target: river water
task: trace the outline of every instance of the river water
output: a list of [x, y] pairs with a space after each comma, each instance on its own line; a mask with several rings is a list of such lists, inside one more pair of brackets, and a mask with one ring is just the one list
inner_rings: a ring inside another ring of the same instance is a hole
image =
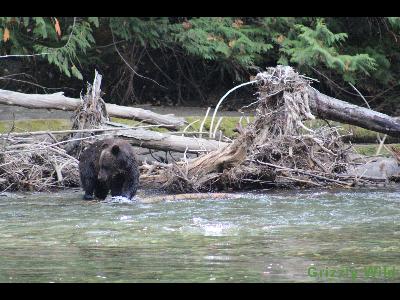
[[400, 282], [400, 188], [395, 188], [370, 190], [286, 191], [241, 194], [239, 199], [197, 200], [183, 200], [146, 204], [139, 201], [118, 201], [112, 198], [102, 202], [83, 201], [81, 190], [72, 190], [56, 193], [9, 194], [0, 196], [0, 282]]

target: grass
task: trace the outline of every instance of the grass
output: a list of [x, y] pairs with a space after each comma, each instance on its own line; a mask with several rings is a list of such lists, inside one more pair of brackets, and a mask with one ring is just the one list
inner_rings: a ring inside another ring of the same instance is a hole
[[[15, 125], [14, 132], [21, 132], [44, 131], [49, 130], [47, 131], [67, 130], [71, 129], [72, 123], [67, 119], [26, 119], [22, 120], [16, 120]], [[10, 120], [5, 121], [0, 121], [0, 134], [8, 133], [12, 127], [14, 121]], [[140, 121], [129, 120], [117, 118], [110, 118], [112, 122], [116, 122], [124, 124], [130, 126], [135, 126], [140, 124]], [[168, 129], [164, 128], [150, 128], [150, 130], [161, 132], [168, 132]]]
[[[239, 123], [240, 117], [223, 117], [218, 130], [222, 130], [223, 134], [230, 138], [234, 138], [239, 134], [233, 131], [238, 123]], [[189, 124], [197, 120], [197, 122], [191, 125], [192, 126], [186, 130], [189, 131], [199, 131], [202, 122], [205, 116], [191, 116], [185, 118]], [[203, 132], [209, 132], [210, 127], [211, 123], [211, 117], [207, 117], [203, 127]], [[218, 118], [215, 117], [213, 127], [214, 125], [213, 132], [215, 129], [216, 123], [218, 122]], [[242, 119], [243, 127], [247, 124], [246, 120]], [[254, 118], [251, 116], [250, 121]]]
[[[377, 143], [377, 132], [376, 132], [356, 126], [347, 124], [343, 124], [338, 122], [333, 121], [329, 121], [329, 123], [332, 127], [339, 126], [340, 128], [339, 132], [344, 135], [352, 132], [351, 141], [355, 143]], [[321, 126], [326, 126], [327, 124], [325, 121], [318, 119], [317, 120], [307, 121], [306, 120], [305, 125], [311, 128], [317, 128]], [[399, 143], [400, 139], [387, 136], [385, 142], [390, 143]], [[380, 134], [380, 137], [383, 138], [384, 134]]]
[[[358, 153], [363, 155], [370, 156], [374, 156], [379, 146], [378, 144], [355, 144], [354, 147]], [[386, 157], [390, 157], [392, 156], [390, 152], [385, 149], [385, 147], [384, 146], [381, 150], [380, 155], [382, 155]], [[387, 146], [389, 145], [394, 146], [399, 149], [400, 145], [400, 144], [384, 144]]]
[[[26, 119], [22, 120], [16, 120], [14, 126], [14, 132], [39, 131], [50, 130], [48, 131], [65, 130], [71, 129], [72, 123], [67, 119]], [[13, 125], [13, 120], [8, 120], [6, 121], [0, 121], [0, 133], [8, 133], [11, 129]]]
[[[135, 126], [142, 126], [147, 125], [149, 124], [143, 123], [140, 122], [140, 121], [124, 119], [120, 118], [110, 117], [110, 121], [119, 123], [127, 125], [132, 127]], [[166, 132], [170, 131], [166, 128], [161, 128], [155, 127], [153, 128], [148, 128], [148, 130], [151, 130], [159, 132]]]
[[[70, 121], [66, 119], [28, 119], [24, 120], [15, 120], [15, 132], [51, 130], [61, 130], [70, 129], [71, 125]], [[375, 132], [355, 126], [345, 124], [341, 124], [337, 122], [330, 122], [331, 126], [342, 126], [341, 133], [353, 132], [352, 142], [358, 142], [362, 141], [364, 142], [375, 143], [377, 139]], [[222, 121], [219, 127], [223, 132], [224, 135], [230, 138], [236, 137], [237, 133], [233, 131], [238, 123], [239, 123], [240, 117], [223, 117]], [[188, 128], [187, 131], [199, 131], [201, 123], [205, 116], [190, 116], [185, 118], [188, 124], [198, 120]], [[130, 126], [136, 126], [142, 124], [138, 121], [112, 117], [110, 121], [121, 123]], [[6, 121], [0, 121], [0, 133], [5, 133], [9, 131], [13, 125], [11, 119]], [[306, 125], [312, 128], [316, 128], [327, 124], [321, 120], [306, 121]], [[203, 131], [209, 131], [211, 121], [211, 117], [207, 117], [204, 126]], [[400, 142], [400, 140], [389, 137], [385, 140], [389, 143]], [[168, 132], [168, 129], [164, 128], [151, 128], [151, 130], [162, 132]], [[243, 125], [247, 124], [246, 120], [242, 118], [242, 123]], [[214, 127], [218, 120], [217, 117], [214, 121]], [[186, 127], [186, 125], [179, 129], [182, 130]], [[254, 117], [250, 117], [251, 122]], [[384, 137], [382, 133], [380, 137]]]

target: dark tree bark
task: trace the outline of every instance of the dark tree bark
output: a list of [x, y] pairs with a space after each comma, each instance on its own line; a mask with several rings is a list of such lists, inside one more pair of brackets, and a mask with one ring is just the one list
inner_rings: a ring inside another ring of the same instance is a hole
[[347, 103], [347, 102], [327, 96], [312, 88], [311, 87], [309, 92], [310, 96], [310, 108], [313, 114], [320, 118], [331, 120], [358, 126], [367, 129], [378, 132], [387, 134], [394, 137], [400, 137], [400, 122], [395, 118], [382, 113], [377, 112], [370, 109]]

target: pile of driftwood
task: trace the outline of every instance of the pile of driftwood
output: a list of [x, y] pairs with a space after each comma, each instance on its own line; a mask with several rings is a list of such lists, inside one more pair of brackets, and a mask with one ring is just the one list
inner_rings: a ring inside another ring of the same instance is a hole
[[[394, 118], [323, 95], [310, 86], [311, 79], [300, 75], [290, 67], [278, 66], [257, 75], [254, 81], [258, 88], [257, 100], [246, 107], [254, 107], [255, 115], [254, 121], [241, 129], [237, 138], [230, 142], [223, 139], [206, 139], [201, 132], [196, 136], [186, 134], [188, 126], [183, 120], [170, 115], [159, 115], [146, 111], [106, 104], [101, 97], [101, 76], [96, 72], [94, 83], [88, 86], [87, 93], [78, 100], [65, 97], [61, 94], [43, 95], [28, 95], [23, 102], [20, 93], [0, 90], [0, 103], [20, 105], [30, 107], [74, 110], [73, 128], [67, 131], [47, 132], [9, 133], [0, 135], [0, 190], [48, 190], [54, 188], [79, 186], [78, 163], [80, 153], [87, 143], [112, 135], [129, 140], [133, 145], [149, 149], [182, 152], [182, 159], [169, 163], [142, 163], [141, 168], [141, 187], [162, 188], [172, 192], [186, 193], [223, 190], [259, 189], [275, 187], [321, 187], [332, 186], [349, 187], [357, 183], [381, 183], [381, 179], [346, 174], [350, 161], [351, 146], [343, 143], [338, 128], [327, 125], [316, 129], [309, 129], [303, 122], [317, 117], [348, 123], [395, 136], [400, 136], [400, 125]], [[111, 115], [135, 119], [151, 124], [132, 127], [108, 121]], [[168, 134], [147, 130], [153, 126], [172, 129]], [[190, 159], [187, 153], [197, 153], [199, 157]]]
[[269, 188], [277, 186], [291, 187], [296, 186], [352, 186], [357, 178], [345, 174], [349, 161], [348, 153], [352, 151], [351, 146], [343, 144], [338, 128], [326, 126], [313, 130], [306, 127], [303, 122], [315, 118], [310, 109], [309, 80], [305, 77], [299, 75], [290, 67], [279, 66], [258, 74], [256, 78], [258, 86], [258, 100], [251, 104], [256, 106], [254, 121], [244, 128], [239, 136], [231, 143], [198, 158], [167, 165], [160, 166], [156, 169], [152, 166], [148, 166], [149, 172], [143, 175], [143, 179], [172, 191], [187, 192], [198, 192], [222, 190], [233, 190]]
[[0, 156], [0, 191], [47, 191], [55, 188], [72, 187], [76, 187], [80, 186], [78, 167], [78, 160], [66, 153], [66, 151], [60, 147], [49, 137], [43, 137], [39, 139], [23, 137], [14, 137], [11, 135], [7, 137], [1, 137], [0, 144], [1, 149]]

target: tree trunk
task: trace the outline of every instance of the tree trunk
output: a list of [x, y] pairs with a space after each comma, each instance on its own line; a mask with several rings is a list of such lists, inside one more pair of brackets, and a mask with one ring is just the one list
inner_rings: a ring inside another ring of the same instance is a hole
[[[0, 89], [0, 104], [21, 106], [24, 107], [36, 109], [55, 109], [67, 111], [74, 111], [81, 103], [80, 99], [71, 98], [64, 96], [63, 92], [61, 92], [50, 94], [27, 94]], [[163, 115], [155, 113], [151, 111], [138, 108], [121, 106], [113, 104], [106, 104], [106, 108], [109, 116], [144, 121], [151, 124], [164, 125], [169, 128], [173, 129], [177, 129], [185, 124], [184, 118], [175, 117], [174, 115]]]
[[150, 197], [142, 198], [138, 198], [141, 203], [154, 203], [164, 201], [171, 201], [188, 200], [214, 199], [212, 200], [225, 199], [236, 199], [241, 197], [241, 195], [230, 193], [189, 193], [185, 194], [182, 194], [166, 195]]
[[350, 124], [374, 131], [387, 134], [394, 137], [400, 137], [400, 122], [396, 119], [385, 114], [374, 111], [370, 109], [347, 103], [347, 102], [325, 95], [313, 88], [310, 88], [309, 95], [310, 93], [310, 108], [313, 114], [321, 118], [327, 119], [344, 123]]
[[128, 140], [132, 145], [147, 148], [168, 151], [195, 153], [212, 151], [224, 146], [228, 145], [228, 143], [200, 138], [189, 137], [174, 135], [166, 133], [161, 133], [143, 129], [133, 129], [131, 130], [122, 130], [115, 133], [115, 135]]

